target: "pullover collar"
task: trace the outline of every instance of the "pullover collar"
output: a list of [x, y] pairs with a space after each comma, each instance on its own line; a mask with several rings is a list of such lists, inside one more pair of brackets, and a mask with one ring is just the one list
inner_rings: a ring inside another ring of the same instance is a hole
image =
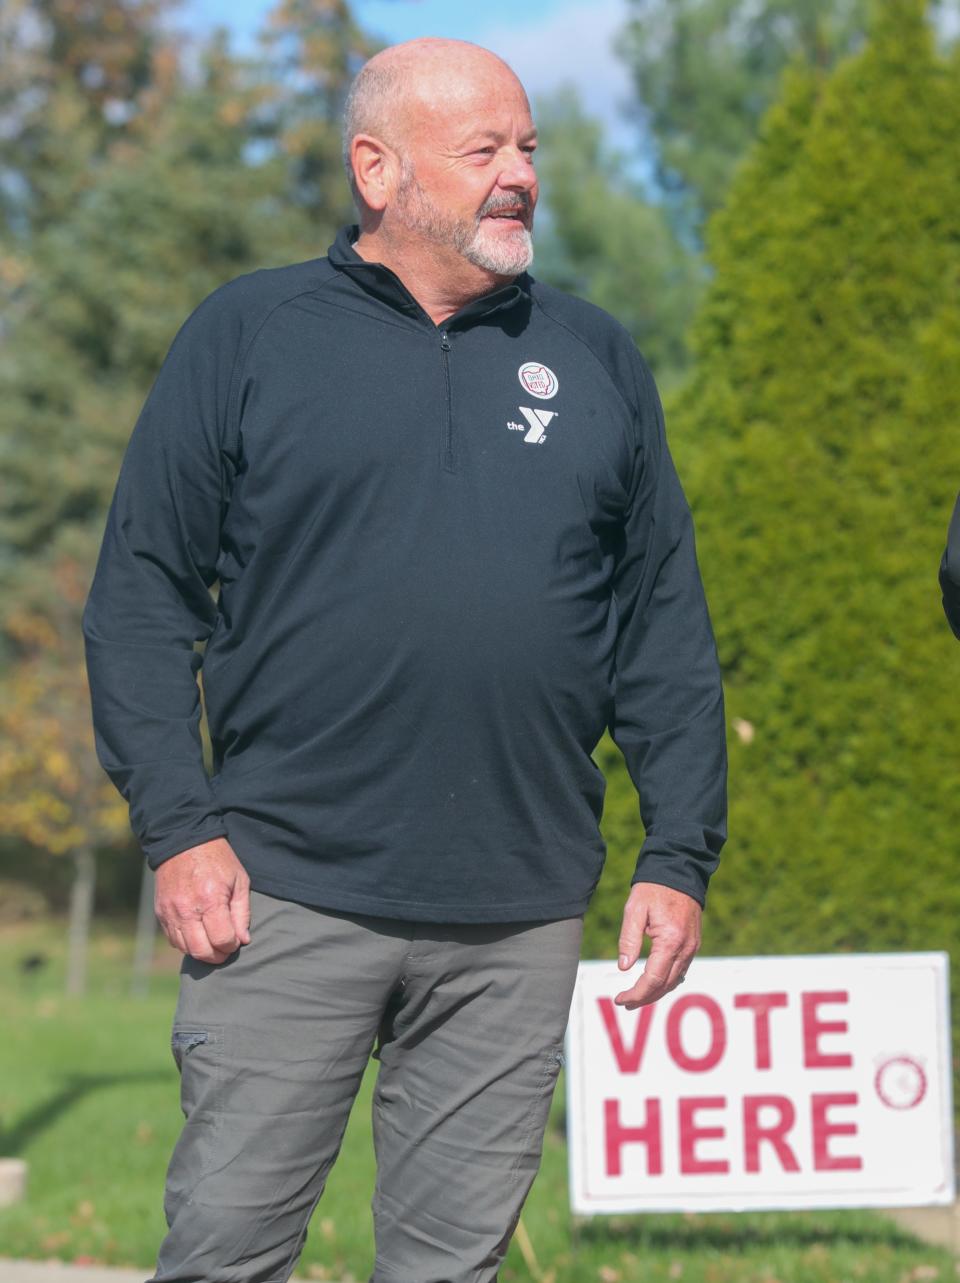
[[435, 327], [433, 321], [395, 273], [383, 264], [369, 262], [361, 257], [354, 248], [360, 230], [357, 224], [342, 226], [328, 252], [329, 261], [338, 270], [352, 279], [368, 293], [401, 313], [424, 320], [432, 327], [447, 330], [467, 327], [496, 313], [511, 309], [529, 298], [529, 289], [532, 279], [527, 273], [521, 273], [512, 282], [470, 302], [449, 317], [442, 327]]

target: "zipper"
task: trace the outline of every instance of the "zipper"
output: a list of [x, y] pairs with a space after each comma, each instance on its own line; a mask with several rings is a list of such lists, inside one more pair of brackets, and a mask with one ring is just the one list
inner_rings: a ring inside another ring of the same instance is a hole
[[442, 464], [444, 469], [451, 472], [455, 471], [453, 450], [452, 425], [452, 397], [449, 364], [449, 353], [451, 349], [451, 343], [447, 332], [443, 330], [440, 335], [440, 343], [444, 373], [446, 398], [445, 403], [445, 421], [443, 426], [442, 443]]

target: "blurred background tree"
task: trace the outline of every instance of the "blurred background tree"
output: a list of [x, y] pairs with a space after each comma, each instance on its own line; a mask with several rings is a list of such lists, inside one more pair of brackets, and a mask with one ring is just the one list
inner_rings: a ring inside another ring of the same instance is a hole
[[0, 20], [0, 228], [25, 238], [67, 214], [76, 195], [96, 180], [92, 164], [106, 155], [113, 141], [125, 135], [150, 100], [162, 46], [161, 21], [170, 0], [114, 0], [80, 5], [71, 0], [5, 0]]
[[[315, 225], [329, 231], [353, 218], [353, 208], [343, 175], [339, 121], [349, 81], [378, 45], [357, 26], [346, 0], [281, 0], [269, 14], [262, 38], [265, 55], [263, 65], [269, 105], [264, 118], [266, 135], [288, 159], [288, 193], [293, 204], [310, 215]], [[317, 252], [324, 252], [329, 242], [325, 239]]]
[[[728, 195], [707, 228], [707, 254], [715, 272], [694, 328], [692, 374], [667, 406], [675, 452], [696, 514], [700, 557], [722, 660], [731, 733], [731, 842], [710, 892], [704, 948], [708, 954], [958, 947], [960, 887], [952, 869], [960, 820], [957, 762], [960, 712], [955, 695], [956, 643], [942, 615], [936, 572], [960, 475], [960, 76], [958, 54], [938, 55], [921, 0], [888, 0], [877, 8], [867, 45], [831, 70], [796, 59]], [[620, 911], [606, 876], [587, 938], [600, 951]], [[635, 853], [620, 857], [626, 823], [619, 801], [609, 820], [621, 876]], [[626, 806], [622, 775], [608, 762], [608, 769]]]
[[[712, 269], [702, 247], [703, 222], [722, 205], [734, 172], [755, 139], [762, 118], [776, 96], [785, 66], [796, 60], [825, 71], [864, 42], [871, 0], [627, 0], [628, 19], [616, 45], [635, 88], [629, 111], [636, 129], [636, 157], [615, 156], [605, 146], [600, 123], [586, 117], [573, 90], [566, 88], [536, 104], [544, 143], [542, 155], [546, 237], [541, 233], [537, 270], [564, 288], [579, 291], [620, 316], [650, 360], [662, 386], [671, 387], [689, 364], [685, 333]], [[629, 176], [640, 168], [644, 179]]]
[[633, 77], [639, 123], [652, 133], [659, 185], [671, 196], [676, 218], [695, 229], [723, 202], [735, 168], [755, 138], [760, 120], [777, 94], [783, 67], [796, 58], [824, 71], [863, 42], [870, 0], [628, 0], [631, 17], [624, 31], [623, 54]]
[[537, 102], [536, 118], [541, 145], [537, 161], [545, 209], [542, 231], [538, 231], [534, 274], [606, 308], [624, 324], [656, 370], [661, 384], [668, 387], [680, 376], [686, 364], [686, 332], [692, 318], [703, 281], [703, 265], [699, 255], [680, 242], [663, 205], [652, 201], [637, 180], [628, 177], [623, 159], [607, 147], [600, 124], [585, 113], [576, 93], [569, 87]]
[[[84, 675], [69, 636], [51, 634], [38, 639], [34, 658], [18, 663], [10, 677], [0, 687], [0, 827], [5, 834], [55, 857], [68, 857], [72, 865], [67, 962], [67, 992], [84, 993], [87, 970], [87, 945], [94, 906], [97, 849], [128, 844], [126, 809], [116, 806], [114, 790], [103, 788], [103, 772], [91, 751], [89, 702]], [[74, 617], [76, 601], [84, 595], [88, 569], [74, 558], [64, 558], [54, 571], [55, 580], [63, 586], [66, 618]], [[63, 658], [63, 650], [74, 653], [73, 666]]]
[[[709, 234], [716, 275], [695, 331], [696, 372], [677, 402], [674, 417], [699, 512], [704, 564], [726, 670], [730, 713], [756, 727], [752, 743], [734, 739], [733, 795], [739, 874], [718, 898], [714, 926], [738, 952], [772, 930], [786, 949], [919, 946], [937, 922], [941, 944], [956, 938], [960, 889], [950, 871], [960, 816], [955, 760], [960, 721], [950, 666], [953, 639], [943, 619], [935, 573], [960, 475], [958, 325], [960, 288], [960, 64], [937, 56], [920, 0], [889, 0], [878, 8], [867, 48], [829, 73], [795, 70]], [[803, 863], [801, 880], [787, 853]]]

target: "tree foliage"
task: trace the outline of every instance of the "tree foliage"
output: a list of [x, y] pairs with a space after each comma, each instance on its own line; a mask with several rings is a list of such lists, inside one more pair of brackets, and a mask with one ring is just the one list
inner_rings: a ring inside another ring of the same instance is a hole
[[600, 125], [585, 115], [574, 90], [566, 89], [538, 102], [536, 115], [542, 146], [537, 156], [545, 206], [538, 237], [536, 274], [553, 284], [591, 300], [616, 316], [628, 328], [662, 381], [668, 382], [683, 368], [686, 358], [685, 332], [691, 320], [704, 270], [699, 258], [678, 241], [662, 207], [651, 203], [637, 185], [626, 178], [619, 158], [606, 150]]
[[91, 751], [89, 706], [81, 662], [69, 633], [78, 603], [82, 607], [86, 589], [86, 568], [78, 558], [64, 554], [50, 568], [50, 581], [61, 593], [61, 614], [67, 629], [55, 630], [50, 616], [14, 611], [7, 624], [20, 627], [32, 646], [31, 658], [16, 665], [9, 680], [0, 687], [0, 832], [17, 834], [34, 846], [56, 854], [67, 854], [84, 845], [113, 845], [127, 837], [126, 811], [116, 806], [115, 791]]
[[685, 198], [697, 221], [721, 205], [737, 163], [754, 140], [759, 122], [777, 93], [781, 74], [791, 60], [800, 59], [824, 71], [862, 42], [870, 0], [629, 0], [631, 16], [623, 35], [623, 54], [632, 74], [640, 114], [656, 141], [660, 182], [667, 191]]
[[288, 184], [291, 202], [323, 223], [348, 221], [351, 210], [344, 181], [339, 181], [342, 163], [340, 130], [336, 127], [351, 77], [379, 46], [357, 26], [346, 0], [279, 0], [268, 19], [263, 35], [265, 55], [263, 65], [266, 105], [262, 124], [288, 160]]
[[960, 816], [956, 642], [942, 617], [936, 573], [960, 473], [960, 149], [960, 62], [936, 53], [920, 0], [888, 0], [877, 11], [869, 45], [828, 74], [818, 68], [794, 69], [709, 233], [708, 251], [717, 271], [694, 329], [695, 372], [668, 408], [674, 444], [696, 515], [699, 549], [724, 670], [731, 735], [731, 838], [710, 893], [704, 949], [742, 953], [957, 946], [960, 894], [954, 863]]
[[[348, 208], [348, 192], [340, 170], [336, 110], [350, 74], [338, 45], [328, 76], [329, 110], [315, 112], [311, 145], [337, 157], [325, 171], [324, 194], [299, 203], [304, 153], [295, 136], [294, 108], [284, 84], [269, 86], [264, 68], [234, 59], [221, 40], [204, 50], [199, 73], [188, 78], [178, 51], [153, 33], [154, 66], [124, 127], [96, 153], [86, 153], [88, 181], [72, 195], [69, 209], [52, 224], [30, 204], [23, 207], [24, 228], [0, 237], [0, 289], [8, 322], [0, 349], [0, 457], [7, 482], [0, 508], [0, 576], [11, 604], [32, 576], [30, 561], [54, 542], [102, 522], [120, 454], [147, 389], [177, 328], [195, 304], [221, 282], [248, 270], [322, 253]], [[74, 57], [63, 57], [62, 64], [34, 77], [51, 85], [42, 126], [53, 136], [62, 133], [60, 121], [50, 119], [57, 92], [74, 81]], [[22, 152], [19, 190], [37, 187], [49, 163]], [[280, 14], [290, 59], [296, 58], [297, 35], [285, 5]], [[344, 5], [331, 5], [330, 29], [343, 22], [353, 50], [353, 28]], [[313, 46], [300, 60], [319, 79], [321, 50]]]
[[154, 105], [164, 43], [160, 25], [172, 0], [35, 0], [5, 0], [0, 10], [0, 230], [25, 236], [69, 213], [73, 198], [95, 180], [91, 166]]

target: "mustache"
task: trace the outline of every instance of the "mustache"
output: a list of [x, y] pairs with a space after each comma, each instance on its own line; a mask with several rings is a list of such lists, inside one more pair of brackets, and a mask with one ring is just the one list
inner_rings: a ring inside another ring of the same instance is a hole
[[482, 205], [477, 214], [477, 220], [503, 209], [519, 208], [526, 221], [532, 211], [532, 205], [529, 193], [525, 191], [519, 191], [513, 195], [501, 194], [494, 194]]

